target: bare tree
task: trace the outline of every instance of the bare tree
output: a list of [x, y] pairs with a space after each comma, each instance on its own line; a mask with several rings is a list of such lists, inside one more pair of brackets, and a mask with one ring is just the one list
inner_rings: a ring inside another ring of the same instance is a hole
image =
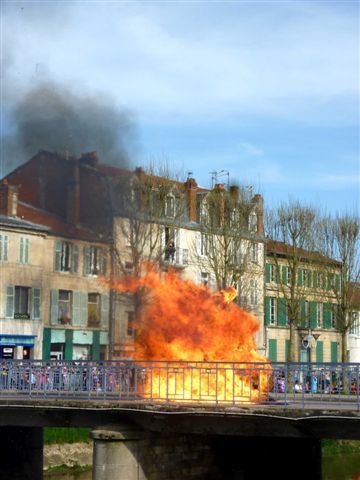
[[347, 213], [343, 214], [337, 214], [333, 217], [325, 214], [319, 223], [318, 230], [318, 249], [322, 252], [324, 256], [337, 260], [341, 265], [340, 281], [338, 281], [333, 269], [329, 268], [329, 264], [325, 262], [323, 265], [324, 274], [326, 278], [326, 288], [332, 292], [336, 298], [337, 307], [336, 312], [336, 326], [340, 330], [342, 338], [341, 361], [345, 362], [348, 361], [348, 334], [353, 325], [354, 319], [351, 313], [354, 308], [355, 296], [355, 283], [359, 281], [360, 277], [360, 226], [359, 217], [353, 213]]
[[316, 221], [316, 212], [312, 207], [304, 206], [295, 200], [282, 204], [279, 208], [269, 212], [266, 217], [265, 229], [267, 237], [273, 241], [267, 241], [268, 253], [273, 258], [278, 287], [283, 299], [281, 307], [287, 310], [283, 313], [287, 318], [290, 330], [290, 339], [288, 361], [297, 361], [296, 352], [297, 329], [300, 325], [302, 317], [301, 306], [306, 296], [307, 281], [305, 277], [307, 272], [303, 267], [305, 262], [310, 262], [315, 260], [309, 252], [313, 252], [315, 243], [314, 232]]
[[[221, 184], [216, 186], [210, 191], [202, 194], [198, 203], [198, 229], [194, 251], [197, 265], [201, 272], [209, 272], [218, 290], [241, 285], [241, 298], [247, 298], [246, 292], [249, 282], [244, 273], [251, 274], [252, 263], [250, 259], [252, 255], [253, 240], [258, 234], [258, 213], [259, 202], [251, 198], [251, 194], [248, 190], [234, 186], [227, 189]], [[262, 202], [261, 204], [261, 224], [262, 222]], [[255, 264], [256, 258], [252, 258]]]
[[[112, 179], [109, 186], [112, 201], [113, 233], [112, 243], [113, 277], [120, 277], [124, 280], [128, 277], [141, 277], [145, 265], [161, 265], [165, 268], [169, 265], [175, 264], [178, 257], [177, 234], [180, 223], [183, 216], [185, 207], [183, 190], [181, 182], [170, 179], [165, 170], [161, 168], [161, 176], [155, 175], [153, 171], [147, 172], [140, 168], [132, 172], [125, 172], [121, 175]], [[122, 299], [133, 306], [136, 323], [141, 324], [142, 311], [148, 300], [148, 291], [144, 288], [139, 288], [133, 296], [123, 295]]]

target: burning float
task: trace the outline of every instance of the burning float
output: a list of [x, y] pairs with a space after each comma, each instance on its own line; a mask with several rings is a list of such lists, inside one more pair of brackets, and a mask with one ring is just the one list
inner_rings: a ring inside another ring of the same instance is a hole
[[147, 266], [140, 277], [129, 276], [113, 283], [111, 287], [120, 292], [130, 293], [134, 296], [136, 309], [135, 359], [138, 367], [137, 391], [141, 383], [142, 398], [159, 401], [228, 403], [234, 404], [261, 400], [267, 392], [271, 368], [269, 362], [257, 353], [254, 336], [259, 328], [257, 319], [233, 302], [237, 292], [232, 288], [215, 293], [205, 286], [183, 280], [176, 271], [160, 272], [152, 266]]

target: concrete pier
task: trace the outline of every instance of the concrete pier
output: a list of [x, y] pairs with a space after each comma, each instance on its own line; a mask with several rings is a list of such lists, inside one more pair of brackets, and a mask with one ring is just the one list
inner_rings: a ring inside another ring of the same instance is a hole
[[98, 428], [92, 431], [90, 435], [94, 442], [93, 455], [93, 480], [146, 480], [140, 462], [141, 449], [140, 442], [144, 436], [144, 432], [132, 424], [128, 423], [123, 423], [116, 425], [110, 425]]

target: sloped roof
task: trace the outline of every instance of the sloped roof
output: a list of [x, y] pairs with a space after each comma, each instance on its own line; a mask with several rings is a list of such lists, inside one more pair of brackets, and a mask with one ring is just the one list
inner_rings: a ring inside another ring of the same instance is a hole
[[41, 224], [44, 230], [51, 234], [63, 237], [95, 242], [105, 242], [106, 239], [97, 233], [85, 228], [72, 225], [66, 222], [61, 218], [51, 213], [20, 201], [18, 203], [18, 214], [22, 222], [26, 222], [30, 225]]
[[[292, 255], [293, 247], [290, 245], [283, 242], [278, 241], [270, 239], [265, 240], [266, 254], [275, 255], [288, 256]], [[303, 249], [296, 249], [296, 252], [299, 257], [305, 261], [326, 263], [330, 263], [336, 266], [340, 267], [342, 263], [335, 260], [325, 256], [316, 251], [307, 251]]]

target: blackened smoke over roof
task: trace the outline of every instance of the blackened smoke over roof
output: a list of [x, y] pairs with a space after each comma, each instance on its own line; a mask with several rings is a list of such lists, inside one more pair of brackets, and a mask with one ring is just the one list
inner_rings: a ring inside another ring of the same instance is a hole
[[85, 151], [96, 150], [102, 162], [123, 167], [131, 167], [130, 161], [136, 155], [136, 130], [134, 118], [131, 112], [117, 108], [113, 99], [105, 94], [89, 95], [84, 95], [50, 80], [40, 82], [24, 94], [10, 110], [8, 128], [2, 142], [2, 175], [31, 158], [37, 151], [41, 149], [78, 156]]

